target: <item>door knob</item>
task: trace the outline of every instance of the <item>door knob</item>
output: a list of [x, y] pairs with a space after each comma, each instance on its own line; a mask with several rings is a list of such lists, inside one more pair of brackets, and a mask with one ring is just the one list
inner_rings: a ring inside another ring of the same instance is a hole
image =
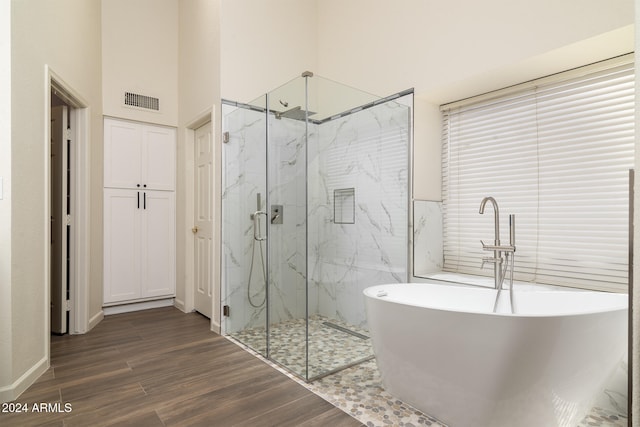
[[191, 227], [193, 228], [191, 229], [194, 234], [198, 232], [199, 229], [198, 226], [193, 226], [195, 227]]

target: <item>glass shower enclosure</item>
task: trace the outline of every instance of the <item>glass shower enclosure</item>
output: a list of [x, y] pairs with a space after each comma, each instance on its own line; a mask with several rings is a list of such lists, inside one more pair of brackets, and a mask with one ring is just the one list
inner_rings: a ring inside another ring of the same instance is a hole
[[304, 379], [309, 381], [371, 358], [373, 354], [367, 328], [363, 289], [376, 284], [407, 282], [409, 267], [409, 190], [412, 90], [381, 98], [306, 72], [299, 77], [249, 103], [223, 102], [223, 314], [223, 332]]

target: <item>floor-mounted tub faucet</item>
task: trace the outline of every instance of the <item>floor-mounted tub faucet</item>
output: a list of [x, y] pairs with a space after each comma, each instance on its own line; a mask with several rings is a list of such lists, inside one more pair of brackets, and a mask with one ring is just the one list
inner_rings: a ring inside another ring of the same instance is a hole
[[509, 245], [503, 246], [500, 242], [500, 232], [499, 209], [496, 200], [492, 197], [484, 197], [481, 202], [479, 210], [479, 214], [484, 214], [485, 204], [490, 201], [494, 210], [494, 241], [493, 245], [488, 245], [481, 241], [483, 250], [489, 251], [493, 251], [493, 257], [483, 257], [482, 261], [482, 265], [488, 262], [494, 264], [494, 285], [498, 292], [494, 306], [494, 312], [496, 311], [499, 297], [507, 270], [510, 264], [510, 291], [511, 311], [514, 312], [513, 299], [513, 265], [515, 249], [515, 215], [509, 215], [510, 231], [510, 240]]
[[[484, 214], [485, 204], [490, 201], [494, 210], [494, 254], [493, 258], [487, 257], [483, 257], [483, 265], [488, 262], [494, 264], [494, 277], [495, 289], [500, 289], [502, 282], [502, 264], [503, 260], [499, 249], [500, 243], [499, 209], [497, 203], [493, 197], [486, 197], [482, 199], [479, 210], [479, 214]], [[485, 244], [481, 241], [484, 250], [489, 250]]]

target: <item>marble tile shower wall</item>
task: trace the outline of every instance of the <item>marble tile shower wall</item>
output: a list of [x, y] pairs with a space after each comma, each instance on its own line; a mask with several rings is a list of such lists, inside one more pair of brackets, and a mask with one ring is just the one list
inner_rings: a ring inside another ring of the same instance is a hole
[[442, 203], [434, 201], [414, 200], [413, 207], [413, 270], [413, 274], [418, 277], [426, 275], [430, 273], [442, 271], [443, 265], [443, 232]]
[[[310, 149], [314, 151], [309, 166], [310, 185], [309, 200], [309, 267], [310, 281], [318, 293], [316, 310], [318, 314], [366, 329], [366, 315], [362, 291], [373, 284], [407, 282], [408, 254], [408, 204], [409, 116], [407, 107], [394, 102], [388, 102], [323, 124], [318, 129], [317, 146]], [[335, 222], [334, 190], [354, 188], [354, 224]]]

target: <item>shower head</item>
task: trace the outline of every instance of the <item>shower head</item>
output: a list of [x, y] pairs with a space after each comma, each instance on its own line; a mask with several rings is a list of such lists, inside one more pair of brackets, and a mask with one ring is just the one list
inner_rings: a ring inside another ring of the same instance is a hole
[[289, 105], [287, 101], [279, 100], [279, 102], [282, 106], [286, 108]]
[[[287, 118], [297, 120], [305, 120], [307, 111], [302, 109], [300, 105], [291, 109], [287, 110], [283, 112], [276, 112], [275, 115], [276, 119]], [[308, 117], [317, 113], [308, 111]]]

